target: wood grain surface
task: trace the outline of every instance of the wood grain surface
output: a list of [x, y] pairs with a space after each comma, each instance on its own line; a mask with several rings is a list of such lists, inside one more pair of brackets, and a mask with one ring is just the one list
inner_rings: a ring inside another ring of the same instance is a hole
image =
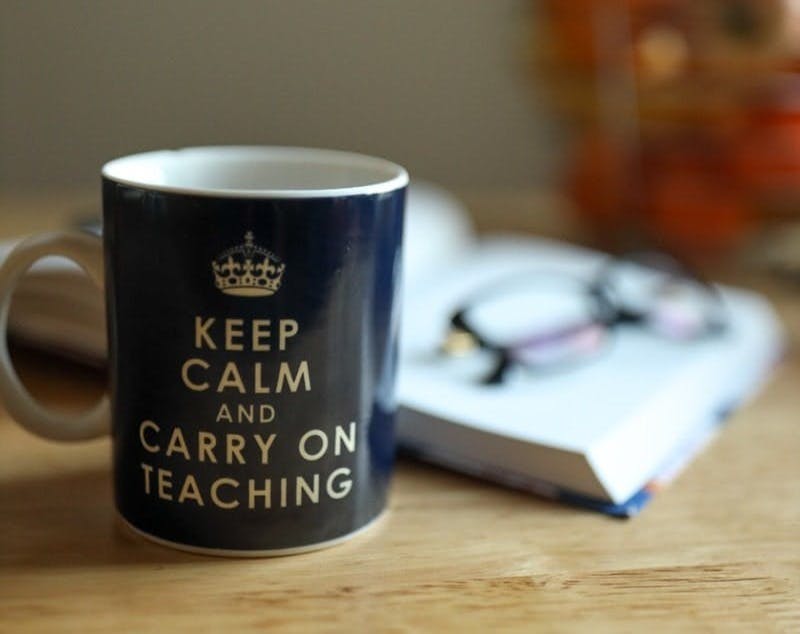
[[[720, 437], [638, 517], [626, 522], [575, 509], [412, 462], [399, 462], [388, 516], [372, 530], [343, 545], [310, 554], [271, 559], [229, 560], [186, 554], [152, 545], [128, 533], [116, 519], [111, 499], [109, 442], [105, 440], [76, 444], [56, 444], [32, 437], [0, 412], [0, 632], [283, 631], [426, 631], [667, 632], [688, 631], [799, 632], [800, 628], [800, 363], [796, 352], [800, 318], [800, 293], [758, 282], [775, 299], [790, 330], [791, 347], [787, 358], [761, 396], [734, 415]], [[75, 410], [90, 404], [104, 389], [103, 375], [20, 350], [14, 356], [29, 390], [52, 406]], [[44, 229], [92, 203], [92, 195], [50, 195], [0, 199], [0, 234]], [[535, 195], [475, 195], [473, 204], [481, 227], [537, 228]]]

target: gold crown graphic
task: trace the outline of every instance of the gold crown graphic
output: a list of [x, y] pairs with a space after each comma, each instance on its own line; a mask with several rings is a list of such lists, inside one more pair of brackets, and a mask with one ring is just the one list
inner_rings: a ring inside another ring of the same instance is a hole
[[219, 254], [212, 264], [216, 287], [225, 294], [252, 297], [272, 295], [279, 289], [285, 266], [275, 254], [255, 244], [252, 231], [246, 231], [244, 243], [231, 248]]

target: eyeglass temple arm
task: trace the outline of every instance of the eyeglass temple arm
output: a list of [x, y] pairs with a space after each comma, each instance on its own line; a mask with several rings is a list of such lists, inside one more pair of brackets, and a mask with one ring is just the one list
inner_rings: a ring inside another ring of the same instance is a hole
[[498, 346], [492, 344], [479, 335], [467, 322], [465, 318], [465, 310], [461, 309], [454, 313], [450, 320], [450, 324], [451, 330], [460, 331], [467, 333], [474, 340], [478, 347], [491, 350], [498, 350]]

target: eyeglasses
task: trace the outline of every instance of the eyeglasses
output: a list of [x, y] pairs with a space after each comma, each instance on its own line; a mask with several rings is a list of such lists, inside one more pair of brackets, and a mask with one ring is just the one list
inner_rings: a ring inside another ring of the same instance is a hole
[[440, 351], [448, 356], [463, 356], [480, 352], [493, 357], [490, 369], [480, 382], [490, 385], [503, 384], [511, 368], [516, 366], [536, 371], [551, 370], [592, 356], [607, 344], [612, 333], [621, 328], [635, 327], [671, 341], [692, 342], [721, 333], [726, 327], [723, 303], [716, 289], [669, 255], [656, 252], [645, 252], [612, 259], [602, 265], [596, 275], [588, 281], [564, 275], [552, 275], [531, 271], [503, 277], [471, 294], [452, 314]]

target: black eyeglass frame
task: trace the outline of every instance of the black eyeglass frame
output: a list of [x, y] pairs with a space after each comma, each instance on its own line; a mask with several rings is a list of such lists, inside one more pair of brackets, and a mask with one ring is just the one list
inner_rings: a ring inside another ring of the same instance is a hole
[[[614, 299], [614, 274], [619, 267], [632, 264], [666, 274], [665, 281], [682, 280], [696, 284], [704, 293], [709, 300], [709, 312], [704, 326], [691, 340], [695, 340], [723, 332], [727, 325], [724, 306], [719, 290], [699, 274], [669, 254], [655, 251], [642, 251], [609, 258], [593, 278], [587, 281], [571, 278], [583, 286], [591, 306], [586, 322], [565, 329], [549, 336], [565, 336], [590, 325], [600, 326], [611, 332], [621, 326], [643, 324], [649, 317], [649, 312], [632, 310]], [[511, 367], [519, 363], [514, 354], [514, 346], [490, 341], [469, 323], [468, 313], [476, 308], [476, 303], [469, 299], [454, 311], [449, 320], [449, 329], [440, 350], [454, 356], [468, 349], [481, 349], [494, 354], [497, 360], [493, 369], [481, 382], [487, 385], [497, 385], [502, 383]], [[507, 276], [487, 287], [474, 292], [469, 296], [484, 299], [502, 294], [511, 287], [530, 283], [531, 271]]]

